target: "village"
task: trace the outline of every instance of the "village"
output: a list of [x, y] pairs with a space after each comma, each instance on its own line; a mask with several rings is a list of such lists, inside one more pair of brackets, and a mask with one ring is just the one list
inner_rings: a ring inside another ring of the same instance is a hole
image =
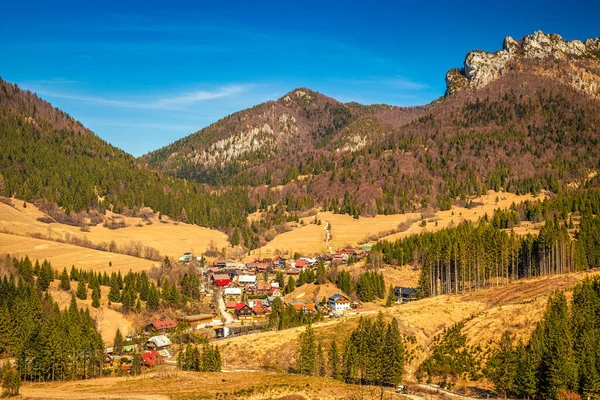
[[[297, 301], [286, 299], [286, 291], [293, 290], [282, 285], [281, 277], [296, 282], [301, 281], [303, 276], [312, 276], [313, 281], [318, 270], [327, 271], [333, 266], [343, 266], [365, 260], [371, 250], [367, 247], [362, 249], [344, 248], [334, 253], [312, 257], [300, 256], [292, 260], [281, 257], [255, 259], [249, 262], [216, 260], [209, 266], [202, 257], [195, 257], [192, 252], [185, 253], [178, 260], [181, 265], [194, 265], [203, 279], [202, 296], [211, 299], [211, 313], [180, 316], [176, 318], [152, 321], [148, 321], [141, 332], [128, 332], [121, 346], [106, 347], [106, 367], [121, 373], [130, 373], [135, 364], [149, 369], [162, 364], [176, 364], [177, 355], [191, 338], [200, 338], [205, 343], [216, 341], [230, 337], [256, 333], [264, 331], [275, 307], [279, 310], [286, 309], [294, 313], [304, 322], [316, 322], [326, 318], [342, 318], [350, 314], [360, 314], [363, 304], [357, 299], [339, 292], [315, 301]], [[417, 299], [416, 288], [396, 286], [394, 290], [396, 303], [407, 303]], [[182, 341], [182, 335], [186, 335], [186, 339]]]

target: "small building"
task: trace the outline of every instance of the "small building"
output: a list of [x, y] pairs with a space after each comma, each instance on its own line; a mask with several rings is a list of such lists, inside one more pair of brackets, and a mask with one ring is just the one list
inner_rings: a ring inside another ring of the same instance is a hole
[[310, 303], [304, 304], [306, 303], [293, 303], [292, 306], [295, 311], [300, 312], [311, 314], [313, 314], [316, 312], [315, 305]]
[[352, 302], [340, 294], [334, 294], [333, 296], [329, 297], [328, 302], [328, 306], [330, 310], [335, 312], [347, 310], [351, 308], [351, 304]]
[[159, 336], [154, 336], [148, 339], [146, 343], [146, 349], [151, 350], [155, 350], [159, 351], [161, 350], [168, 349], [172, 344], [172, 343], [168, 337], [164, 335], [157, 335]]
[[405, 303], [416, 300], [417, 298], [417, 290], [414, 288], [395, 286], [394, 291], [396, 297], [396, 301], [398, 302]]
[[273, 287], [268, 291], [269, 296], [276, 297], [282, 297], [282, 293], [280, 289], [277, 287]]
[[156, 321], [146, 325], [145, 330], [146, 332], [150, 332], [157, 331], [163, 334], [167, 332], [169, 329], [173, 329], [177, 327], [177, 321], [175, 320], [168, 320], [164, 321]]
[[226, 296], [241, 296], [242, 294], [242, 289], [238, 287], [226, 287], [224, 290], [225, 297]]
[[248, 318], [252, 317], [252, 309], [245, 303], [241, 302], [235, 305], [234, 312], [236, 318]]
[[150, 351], [148, 351], [143, 353], [141, 356], [143, 365], [147, 367], [152, 367], [160, 364], [164, 361], [163, 360], [158, 351], [154, 350]]
[[242, 285], [252, 284], [256, 284], [257, 280], [257, 279], [256, 275], [242, 275], [238, 277], [238, 282]]
[[305, 259], [300, 259], [295, 261], [294, 266], [296, 268], [304, 268], [308, 265], [308, 261]]
[[226, 301], [225, 306], [226, 310], [229, 311], [233, 311], [238, 303], [237, 301]]
[[198, 330], [204, 328], [208, 326], [212, 326], [213, 316], [212, 314], [198, 314], [194, 315], [186, 316], [179, 319], [189, 324], [192, 330]]
[[262, 304], [263, 303], [256, 303], [252, 309], [253, 314], [260, 317], [265, 316], [267, 313]]

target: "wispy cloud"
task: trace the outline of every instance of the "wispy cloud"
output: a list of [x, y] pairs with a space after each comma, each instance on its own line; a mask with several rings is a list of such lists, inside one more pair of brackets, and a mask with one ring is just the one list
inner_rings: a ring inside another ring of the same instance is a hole
[[42, 96], [56, 98], [97, 105], [124, 108], [147, 109], [182, 110], [199, 102], [238, 95], [255, 86], [251, 84], [235, 85], [229, 85], [218, 87], [212, 90], [199, 90], [159, 96], [151, 98], [132, 98], [124, 99], [113, 96], [100, 96], [83, 94], [72, 92], [47, 88], [38, 83], [24, 86]]

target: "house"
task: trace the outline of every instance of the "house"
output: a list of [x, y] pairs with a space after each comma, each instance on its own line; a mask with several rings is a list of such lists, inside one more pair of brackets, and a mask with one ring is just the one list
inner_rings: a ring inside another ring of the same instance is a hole
[[268, 293], [271, 288], [271, 286], [269, 283], [263, 282], [259, 282], [256, 286], [256, 292], [261, 293]]
[[168, 348], [172, 343], [167, 336], [163, 335], [157, 335], [159, 336], [154, 336], [148, 339], [146, 343], [146, 348], [149, 350], [155, 350], [160, 351], [158, 350], [168, 349]]
[[291, 268], [286, 271], [286, 275], [296, 276], [300, 274], [300, 270], [296, 268]]
[[342, 311], [350, 309], [351, 305], [352, 302], [340, 294], [335, 294], [329, 298], [327, 303], [330, 310], [335, 312]]
[[255, 275], [242, 275], [238, 277], [238, 282], [243, 285], [250, 284], [256, 284], [257, 278]]
[[306, 304], [302, 303], [293, 303], [292, 306], [295, 311], [300, 312], [306, 313], [313, 314], [316, 312], [315, 305], [310, 303]]
[[417, 290], [414, 288], [395, 286], [394, 291], [395, 295], [398, 302], [406, 303], [410, 301], [413, 301], [417, 299]]
[[210, 277], [211, 282], [216, 283], [216, 281], [231, 280], [231, 277], [228, 275], [230, 274], [218, 273], [220, 274], [215, 274], [211, 275], [211, 279]]
[[188, 323], [193, 330], [198, 330], [204, 328], [208, 326], [212, 326], [213, 314], [197, 314], [195, 315], [186, 316], [179, 319], [182, 321]]
[[177, 326], [177, 321], [175, 320], [168, 320], [164, 321], [156, 321], [146, 325], [145, 328], [145, 332], [150, 332], [157, 331], [163, 334], [167, 332], [170, 329], [176, 328]]
[[256, 271], [257, 267], [257, 263], [255, 262], [250, 262], [245, 264], [246, 270], [251, 271]]
[[235, 305], [234, 312], [236, 318], [250, 318], [252, 315], [252, 309], [245, 303], [241, 302]]
[[263, 306], [262, 303], [256, 303], [252, 309], [253, 314], [257, 316], [265, 316], [267, 312], [266, 311]]
[[151, 350], [153, 351], [148, 351], [143, 353], [141, 356], [143, 365], [147, 367], [152, 367], [160, 364], [164, 361], [160, 355], [157, 350]]
[[294, 266], [296, 268], [304, 268], [308, 265], [308, 261], [304, 259], [300, 259], [295, 261]]
[[268, 292], [269, 296], [276, 297], [282, 297], [282, 293], [280, 289], [276, 287], [272, 287]]
[[193, 259], [193, 254], [190, 252], [185, 252], [183, 256], [179, 258], [179, 262], [186, 263], [191, 262]]
[[225, 306], [226, 310], [229, 311], [233, 311], [238, 303], [239, 302], [233, 301], [226, 301]]
[[224, 290], [225, 297], [226, 296], [241, 296], [242, 294], [242, 289], [238, 287], [226, 287]]

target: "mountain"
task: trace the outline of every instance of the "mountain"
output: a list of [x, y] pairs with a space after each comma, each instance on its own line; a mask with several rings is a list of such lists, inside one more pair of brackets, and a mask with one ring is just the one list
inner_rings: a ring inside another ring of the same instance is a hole
[[[141, 158], [162, 171], [172, 175], [223, 186], [242, 185], [253, 187], [254, 197], [267, 199], [266, 204], [282, 201], [291, 209], [307, 204], [323, 204], [326, 209], [358, 215], [404, 212], [430, 208], [447, 208], [454, 202], [465, 202], [467, 197], [491, 189], [534, 193], [544, 189], [557, 192], [569, 185], [579, 185], [595, 175], [599, 167], [597, 153], [600, 129], [600, 38], [583, 41], [564, 41], [559, 35], [547, 35], [539, 31], [520, 40], [505, 38], [503, 50], [493, 53], [474, 51], [467, 55], [463, 68], [450, 70], [446, 77], [447, 87], [446, 96], [426, 106], [407, 108], [345, 104], [307, 89], [294, 90], [275, 102], [268, 102], [230, 116], [192, 135]], [[298, 203], [297, 198], [312, 200]]]
[[[235, 113], [197, 132], [170, 145], [145, 155], [141, 159], [164, 172], [205, 183], [216, 184], [238, 183], [245, 184], [243, 180], [235, 179], [236, 175], [250, 168], [266, 164], [273, 159], [301, 158], [306, 154], [317, 151], [325, 153], [334, 152], [355, 151], [369, 145], [379, 135], [395, 127], [409, 122], [420, 115], [427, 107], [411, 107], [405, 108], [382, 105], [364, 106], [357, 103], [344, 103], [305, 88], [300, 88], [292, 91], [276, 101], [269, 101], [243, 111]], [[278, 181], [285, 177], [275, 176], [270, 182]]]
[[206, 187], [166, 176], [149, 168], [130, 155], [104, 141], [67, 114], [55, 108], [32, 93], [0, 79], [0, 173], [0, 195], [13, 196], [29, 201], [45, 201], [63, 208], [66, 214], [111, 209], [116, 212], [130, 211], [135, 212], [146, 206], [169, 216], [210, 227], [226, 228], [245, 224], [247, 213], [253, 211], [245, 192], [225, 190], [213, 195]]

